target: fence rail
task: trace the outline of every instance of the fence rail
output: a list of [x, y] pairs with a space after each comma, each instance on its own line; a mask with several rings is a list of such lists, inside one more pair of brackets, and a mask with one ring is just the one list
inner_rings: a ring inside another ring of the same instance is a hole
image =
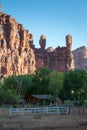
[[9, 114], [12, 115], [23, 115], [33, 113], [37, 114], [38, 113], [52, 114], [59, 114], [57, 115], [63, 114], [67, 114], [68, 116], [69, 111], [69, 107], [37, 107], [33, 108], [9, 108]]

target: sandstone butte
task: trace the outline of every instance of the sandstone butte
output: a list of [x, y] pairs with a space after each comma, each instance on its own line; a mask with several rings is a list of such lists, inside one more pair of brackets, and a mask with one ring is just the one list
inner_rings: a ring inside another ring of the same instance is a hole
[[51, 70], [54, 71], [58, 71], [65, 72], [75, 68], [75, 65], [73, 57], [72, 48], [72, 36], [68, 35], [66, 37], [66, 45], [65, 47], [61, 47], [59, 46], [54, 49], [51, 47], [50, 47], [46, 49], [46, 37], [45, 35], [41, 35], [39, 42], [40, 46], [40, 48], [36, 48], [33, 43], [33, 36], [29, 31], [24, 28], [22, 24], [17, 23], [16, 20], [9, 15], [6, 14], [2, 12], [0, 12], [0, 78], [3, 77], [5, 77], [13, 75], [17, 75], [32, 74], [36, 71], [35, 70], [39, 68], [40, 67], [47, 67]]

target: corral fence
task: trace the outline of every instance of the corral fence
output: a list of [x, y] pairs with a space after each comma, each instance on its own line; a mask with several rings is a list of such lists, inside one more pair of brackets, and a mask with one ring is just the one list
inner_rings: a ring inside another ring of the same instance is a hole
[[9, 108], [9, 115], [26, 115], [27, 113], [27, 115], [31, 113], [38, 114], [38, 113], [51, 114], [58, 114], [56, 115], [64, 114], [68, 115], [69, 113], [69, 107], [37, 107], [33, 108]]

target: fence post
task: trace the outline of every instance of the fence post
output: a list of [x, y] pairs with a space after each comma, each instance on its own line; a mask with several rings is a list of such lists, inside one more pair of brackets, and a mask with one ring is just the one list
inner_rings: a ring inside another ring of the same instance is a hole
[[48, 107], [46, 107], [46, 114], [48, 114]]
[[69, 113], [69, 107], [67, 107], [67, 116]]
[[21, 108], [21, 113], [23, 117], [24, 114], [24, 108]]
[[59, 107], [57, 107], [57, 113], [59, 116]]
[[13, 114], [11, 112], [11, 108], [9, 108], [9, 115]]

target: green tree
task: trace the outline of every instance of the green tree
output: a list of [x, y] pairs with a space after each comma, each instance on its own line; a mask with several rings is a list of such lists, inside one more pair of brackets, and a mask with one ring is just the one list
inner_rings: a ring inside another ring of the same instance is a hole
[[50, 70], [49, 69], [45, 67], [42, 67], [37, 70], [36, 71], [34, 75], [32, 76], [33, 86], [33, 93], [36, 94], [47, 94], [48, 92], [48, 88], [47, 90], [49, 83], [49, 76]]
[[29, 90], [32, 85], [32, 80], [31, 76], [25, 75], [20, 75], [19, 76], [15, 76], [7, 77], [9, 78], [5, 79], [4, 84], [4, 89], [7, 90], [8, 90], [8, 89], [13, 91], [17, 93], [19, 96], [19, 97], [27, 95], [25, 94], [29, 92], [26, 92]]
[[18, 95], [13, 91], [10, 89], [6, 89], [8, 90], [4, 89], [3, 85], [0, 85], [0, 102], [3, 104], [12, 104], [17, 103], [18, 99]]
[[49, 88], [49, 93], [55, 97], [55, 98], [59, 97], [60, 91], [62, 91], [63, 87], [64, 73], [60, 72], [51, 72], [49, 76], [49, 85], [48, 90]]
[[14, 76], [9, 77], [11, 76], [8, 77], [6, 78], [3, 83], [5, 85], [3, 85], [5, 90], [10, 89], [15, 91], [16, 89], [16, 83], [14, 79]]
[[5, 97], [5, 92], [2, 86], [0, 84], [0, 102], [3, 102]]
[[17, 104], [19, 99], [19, 96], [15, 93], [13, 93], [15, 92], [9, 89], [6, 91], [4, 91], [4, 98], [3, 103], [6, 104], [13, 104], [11, 105], [16, 104]]
[[73, 71], [72, 71], [65, 73], [63, 89], [63, 92], [62, 90], [60, 96], [63, 100], [66, 99], [74, 100], [79, 101], [84, 100], [86, 98], [87, 88], [87, 75], [86, 71], [82, 70], [75, 70]]

